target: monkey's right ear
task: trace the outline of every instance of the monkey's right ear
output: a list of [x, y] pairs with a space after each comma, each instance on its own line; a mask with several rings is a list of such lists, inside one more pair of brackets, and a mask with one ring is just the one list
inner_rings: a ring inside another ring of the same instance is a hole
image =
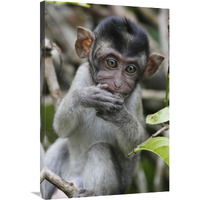
[[75, 45], [76, 52], [79, 57], [81, 58], [85, 58], [89, 56], [89, 54], [92, 42], [94, 41], [95, 37], [92, 31], [86, 28], [78, 26], [77, 29], [77, 39]]

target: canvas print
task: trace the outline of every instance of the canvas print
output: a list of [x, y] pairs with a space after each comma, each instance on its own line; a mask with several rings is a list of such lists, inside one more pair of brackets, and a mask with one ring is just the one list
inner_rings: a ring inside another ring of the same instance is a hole
[[74, 198], [83, 197], [113, 195], [169, 191], [169, 60], [169, 9], [93, 4], [74, 2], [45, 1], [41, 3], [40, 29], [41, 33], [40, 41], [41, 49], [40, 83], [41, 113], [40, 154], [40, 183], [41, 197], [45, 199]]

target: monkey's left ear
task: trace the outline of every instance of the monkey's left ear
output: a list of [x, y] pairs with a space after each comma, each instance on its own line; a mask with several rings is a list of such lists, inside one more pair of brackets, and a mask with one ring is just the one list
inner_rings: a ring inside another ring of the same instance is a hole
[[86, 28], [82, 27], [79, 26], [77, 29], [77, 39], [75, 44], [75, 48], [78, 56], [81, 58], [85, 58], [89, 56], [89, 54], [92, 42], [94, 41], [95, 37], [93, 33], [93, 32]]
[[150, 55], [148, 62], [147, 67], [144, 73], [144, 78], [148, 78], [152, 76], [157, 70], [160, 65], [164, 59], [164, 56], [163, 56], [159, 54], [154, 53]]

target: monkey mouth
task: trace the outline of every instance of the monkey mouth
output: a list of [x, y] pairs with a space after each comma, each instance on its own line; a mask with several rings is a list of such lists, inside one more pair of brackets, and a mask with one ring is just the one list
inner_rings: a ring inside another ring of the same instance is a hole
[[116, 91], [112, 89], [109, 87], [104, 89], [113, 94], [117, 92]]
[[120, 92], [120, 90], [110, 88], [109, 86], [108, 88], [104, 89], [107, 90], [109, 92], [122, 98], [125, 98], [129, 95], [126, 93]]
[[131, 92], [124, 92], [124, 88], [117, 88], [112, 85], [113, 84], [105, 83], [97, 83], [103, 86], [101, 87], [102, 89], [107, 91], [124, 99], [128, 96], [129, 96], [129, 93]]

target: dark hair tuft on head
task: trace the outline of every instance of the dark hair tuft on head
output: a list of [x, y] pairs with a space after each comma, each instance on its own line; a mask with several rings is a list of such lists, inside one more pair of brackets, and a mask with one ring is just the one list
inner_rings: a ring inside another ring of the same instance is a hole
[[148, 38], [146, 32], [133, 22], [129, 19], [120, 17], [113, 16], [108, 18], [107, 18], [102, 21], [101, 22], [94, 31], [95, 36], [97, 40], [98, 43], [98, 39], [101, 40], [109, 41], [113, 44], [113, 48], [114, 48], [121, 53], [128, 52], [132, 55], [145, 51], [147, 55], [148, 58], [149, 54], [149, 43]]

